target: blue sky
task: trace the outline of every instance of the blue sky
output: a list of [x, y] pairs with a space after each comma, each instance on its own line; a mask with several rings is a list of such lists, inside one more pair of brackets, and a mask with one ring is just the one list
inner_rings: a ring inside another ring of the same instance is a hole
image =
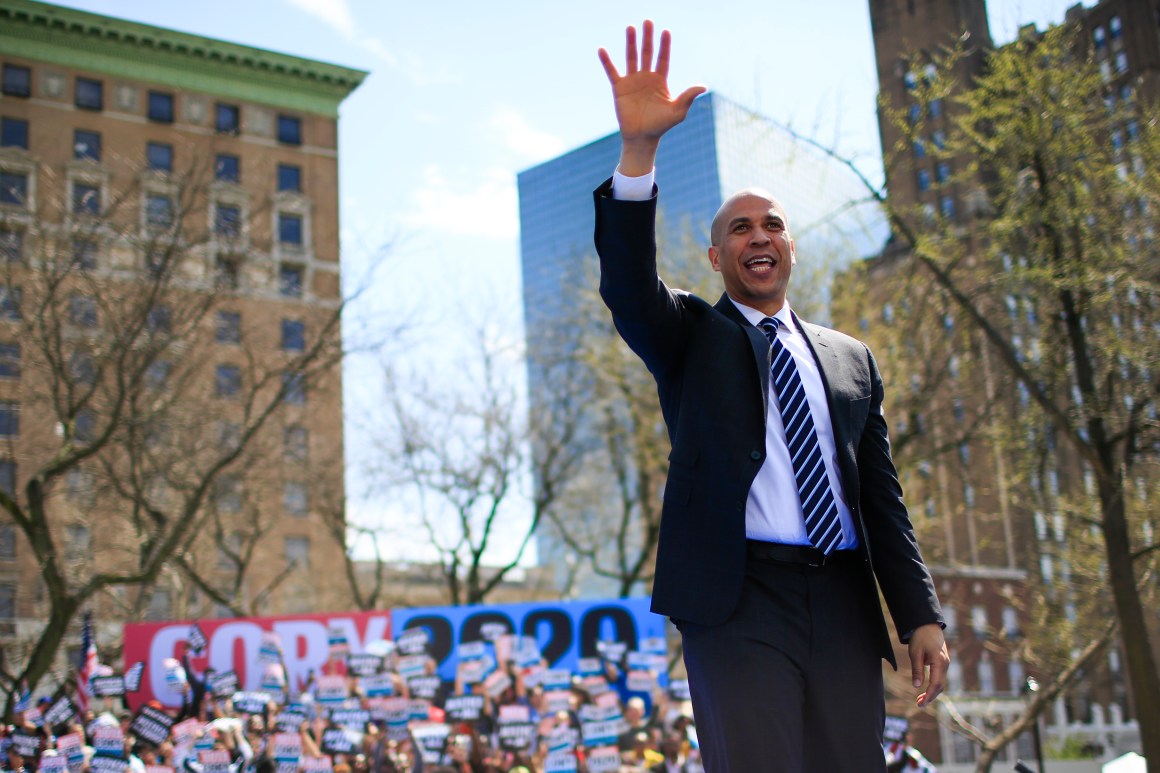
[[[608, 85], [595, 53], [603, 45], [622, 60], [624, 26], [649, 18], [672, 30], [674, 43], [670, 82], [675, 91], [697, 82], [854, 156], [873, 177], [881, 176], [875, 108], [876, 80], [867, 0], [756, 0], [639, 2], [635, 0], [510, 0], [425, 2], [378, 0], [63, 0], [62, 5], [368, 70], [368, 79], [342, 105], [340, 125], [340, 189], [344, 266], [348, 281], [360, 278], [376, 254], [388, 256], [357, 308], [357, 324], [372, 333], [405, 318], [412, 332], [388, 352], [417, 372], [453, 379], [481, 327], [501, 341], [522, 341], [516, 173], [615, 130]], [[363, 515], [392, 509], [365, 491], [362, 465], [370, 459], [380, 393], [375, 364], [365, 358], [348, 364], [346, 379], [348, 489]], [[988, 5], [993, 38], [1009, 41], [1021, 23], [1060, 21], [1071, 0], [992, 0]], [[523, 371], [513, 363], [513, 379]]]

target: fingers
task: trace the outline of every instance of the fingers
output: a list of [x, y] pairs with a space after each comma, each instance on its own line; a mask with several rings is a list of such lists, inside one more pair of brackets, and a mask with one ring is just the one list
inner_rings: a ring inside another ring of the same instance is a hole
[[615, 84], [621, 77], [609, 53], [603, 48], [598, 49], [598, 55], [610, 83]]
[[634, 26], [629, 26], [626, 31], [626, 75], [638, 72], [638, 56], [636, 36], [636, 30]]
[[675, 101], [682, 109], [686, 115], [696, 97], [708, 90], [703, 86], [694, 86], [687, 89], [678, 96]]
[[656, 72], [663, 77], [667, 78], [669, 68], [671, 41], [671, 33], [667, 30], [663, 30], [661, 34], [656, 64]]
[[645, 20], [643, 26], [641, 48], [641, 56], [640, 69], [648, 72], [652, 68], [653, 46], [653, 24], [651, 20]]

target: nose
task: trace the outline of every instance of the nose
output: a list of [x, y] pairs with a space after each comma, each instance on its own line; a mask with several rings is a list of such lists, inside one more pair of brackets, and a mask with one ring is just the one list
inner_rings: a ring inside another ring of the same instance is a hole
[[752, 230], [751, 235], [750, 244], [754, 246], [758, 246], [771, 243], [772, 239], [769, 233], [764, 228], [756, 228]]

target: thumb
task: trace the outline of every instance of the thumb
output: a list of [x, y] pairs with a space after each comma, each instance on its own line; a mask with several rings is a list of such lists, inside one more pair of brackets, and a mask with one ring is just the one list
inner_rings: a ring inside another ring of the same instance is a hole
[[681, 109], [683, 113], [687, 113], [696, 97], [706, 92], [707, 88], [699, 85], [690, 87], [680, 94], [674, 101]]

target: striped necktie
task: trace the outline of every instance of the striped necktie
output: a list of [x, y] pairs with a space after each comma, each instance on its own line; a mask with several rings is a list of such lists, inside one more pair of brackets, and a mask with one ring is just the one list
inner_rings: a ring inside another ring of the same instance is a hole
[[812, 545], [828, 556], [842, 539], [842, 531], [837, 509], [819, 444], [814, 422], [797, 366], [791, 354], [777, 337], [778, 328], [785, 323], [775, 318], [764, 318], [759, 325], [771, 343], [771, 363], [770, 378], [776, 392], [785, 430], [787, 445], [798, 488], [808, 539]]

